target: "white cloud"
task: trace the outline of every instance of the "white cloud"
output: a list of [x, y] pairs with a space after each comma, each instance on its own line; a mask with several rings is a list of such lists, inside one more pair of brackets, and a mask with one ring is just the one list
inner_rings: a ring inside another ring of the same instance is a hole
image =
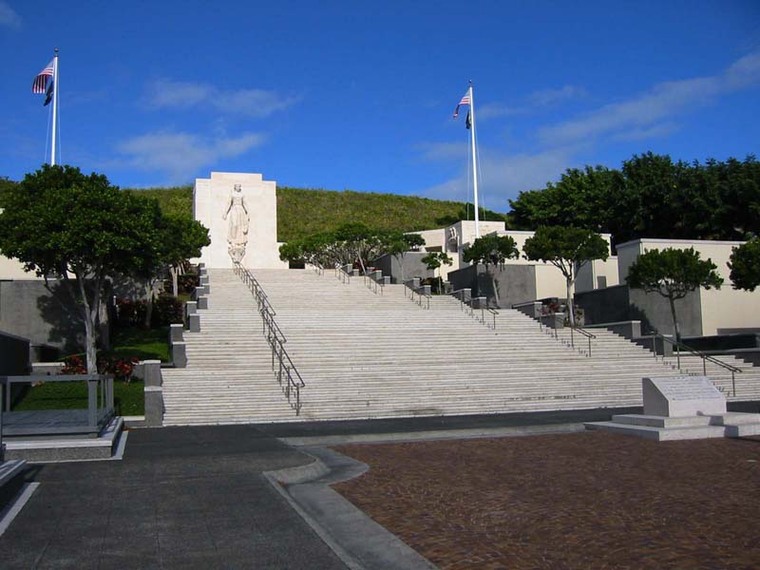
[[17, 28], [21, 27], [22, 20], [19, 14], [12, 9], [6, 2], [0, 0], [0, 26], [7, 26], [13, 28]]
[[135, 169], [146, 171], [160, 172], [166, 175], [171, 183], [183, 183], [204, 168], [211, 166], [224, 159], [237, 157], [262, 144], [265, 136], [255, 133], [245, 133], [237, 137], [226, 137], [209, 138], [187, 133], [154, 132], [142, 135], [126, 140], [118, 145], [117, 150], [122, 156], [122, 162]]
[[546, 108], [555, 106], [563, 102], [585, 97], [588, 93], [581, 86], [565, 85], [559, 88], [541, 90], [530, 93], [520, 104], [509, 106], [498, 103], [488, 103], [478, 106], [477, 113], [477, 119], [490, 119], [502, 117], [510, 117], [531, 114]]
[[[509, 210], [508, 200], [516, 198], [520, 191], [543, 188], [553, 177], [558, 177], [571, 163], [575, 150], [570, 148], [550, 150], [533, 154], [525, 153], [510, 155], [481, 151], [479, 162], [479, 187], [480, 205], [488, 209], [504, 213]], [[472, 175], [464, 171], [456, 177], [422, 191], [421, 195], [431, 198], [473, 202]], [[463, 156], [461, 149], [459, 156]]]
[[708, 104], [718, 97], [760, 83], [760, 54], [751, 54], [732, 64], [725, 72], [716, 75], [661, 83], [631, 99], [606, 105], [581, 117], [572, 119], [558, 124], [540, 128], [538, 137], [546, 145], [564, 145], [582, 141], [598, 140], [605, 137], [622, 138], [629, 132], [659, 132], [661, 120], [672, 125], [672, 118], [698, 109]]
[[[543, 188], [547, 182], [558, 179], [568, 168], [578, 167], [584, 162], [580, 159], [601, 145], [615, 142], [649, 140], [669, 135], [679, 129], [678, 117], [710, 104], [721, 96], [760, 85], [760, 53], [753, 53], [736, 61], [722, 72], [714, 75], [661, 83], [632, 98], [604, 105], [581, 116], [575, 116], [565, 121], [538, 127], [536, 140], [530, 142], [535, 151], [511, 153], [480, 145], [480, 193], [484, 207], [501, 212], [509, 210], [508, 199], [514, 199], [520, 191]], [[566, 86], [556, 90], [538, 91], [528, 96], [524, 106], [511, 108], [495, 106], [487, 107], [478, 116], [496, 117], [521, 114], [568, 99], [587, 96], [582, 88]], [[424, 196], [441, 199], [472, 200], [471, 176], [464, 172], [457, 176], [423, 191]], [[462, 143], [417, 145], [423, 158], [433, 161], [466, 163], [466, 152]]]
[[286, 96], [277, 92], [258, 89], [242, 89], [234, 91], [225, 91], [208, 84], [184, 82], [169, 80], [158, 80], [149, 85], [147, 91], [145, 99], [149, 107], [157, 109], [167, 108], [180, 109], [186, 109], [196, 107], [206, 107], [225, 114], [262, 118], [287, 108], [298, 102], [300, 98], [293, 96]]

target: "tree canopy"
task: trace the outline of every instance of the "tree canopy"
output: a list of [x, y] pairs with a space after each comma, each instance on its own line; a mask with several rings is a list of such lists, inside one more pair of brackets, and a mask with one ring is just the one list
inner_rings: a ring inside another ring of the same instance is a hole
[[18, 259], [26, 269], [46, 278], [58, 278], [80, 309], [85, 328], [88, 373], [96, 373], [95, 357], [96, 327], [105, 279], [122, 275], [144, 276], [154, 269], [161, 259], [160, 243], [161, 212], [156, 202], [121, 191], [100, 174], [85, 175], [75, 166], [46, 166], [28, 175], [18, 184], [3, 194], [1, 204], [4, 209], [0, 217], [0, 250], [4, 255]]
[[680, 330], [675, 307], [675, 301], [683, 298], [689, 293], [701, 287], [719, 289], [724, 281], [716, 271], [717, 267], [710, 259], [702, 260], [699, 252], [692, 248], [682, 249], [667, 248], [663, 250], [651, 250], [639, 256], [635, 262], [630, 266], [626, 281], [630, 287], [657, 293], [669, 301], [676, 339], [680, 339]]
[[351, 264], [358, 262], [364, 272], [367, 263], [385, 254], [400, 255], [404, 252], [418, 247], [424, 244], [424, 240], [417, 234], [404, 234], [398, 231], [375, 229], [360, 223], [350, 223], [341, 226], [332, 232], [322, 232], [298, 239], [291, 240], [280, 247], [280, 258], [285, 261], [303, 262], [324, 267], [327, 266]]
[[736, 248], [734, 248], [729, 262], [730, 278], [735, 289], [741, 289], [749, 291], [754, 291], [756, 287], [760, 286], [760, 238], [756, 237]]
[[743, 162], [732, 158], [723, 162], [711, 159], [703, 163], [673, 162], [668, 155], [656, 155], [652, 152], [634, 156], [623, 163], [621, 169], [611, 169], [601, 166], [567, 170], [556, 183], [549, 183], [544, 189], [521, 192], [516, 200], [510, 200], [509, 223], [516, 229], [532, 230], [542, 225], [564, 225], [611, 233], [615, 244], [643, 237], [682, 239], [707, 239], [744, 240], [752, 233], [760, 233], [760, 163], [751, 154]]

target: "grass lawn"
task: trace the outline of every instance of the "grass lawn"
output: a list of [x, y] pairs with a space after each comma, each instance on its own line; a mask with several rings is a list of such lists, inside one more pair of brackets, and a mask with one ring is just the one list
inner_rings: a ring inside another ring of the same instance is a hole
[[[50, 382], [28, 387], [21, 400], [12, 406], [12, 411], [47, 410], [78, 409], [86, 409], [88, 405], [88, 395], [87, 382]], [[128, 383], [120, 381], [114, 381], [114, 402], [116, 414], [129, 416], [134, 415], [144, 415], [144, 383], [140, 380], [134, 380]]]
[[168, 340], [169, 336], [169, 327], [161, 327], [154, 329], [130, 328], [116, 329], [112, 336], [112, 350], [107, 354], [125, 357], [136, 356], [142, 360], [160, 360], [164, 362], [170, 362], [170, 356]]
[[[12, 411], [78, 409], [86, 409], [88, 404], [87, 382], [48, 382], [35, 386], [26, 386], [12, 407]], [[160, 360], [167, 363], [170, 359], [168, 340], [169, 331], [167, 326], [148, 330], [139, 328], [117, 329], [112, 336], [112, 350], [107, 352], [107, 356], [129, 357], [136, 356], [142, 360]], [[114, 402], [116, 414], [125, 416], [144, 415], [144, 384], [142, 380], [135, 379], [128, 383], [114, 379]]]

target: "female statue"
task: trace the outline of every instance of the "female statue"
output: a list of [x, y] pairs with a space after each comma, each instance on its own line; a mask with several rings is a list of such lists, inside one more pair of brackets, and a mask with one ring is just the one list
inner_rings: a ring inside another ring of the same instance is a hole
[[245, 250], [248, 239], [249, 224], [250, 218], [240, 184], [235, 184], [231, 192], [229, 202], [226, 210], [223, 216], [223, 221], [229, 218], [228, 227], [228, 251], [231, 257], [234, 262], [240, 262], [245, 254]]

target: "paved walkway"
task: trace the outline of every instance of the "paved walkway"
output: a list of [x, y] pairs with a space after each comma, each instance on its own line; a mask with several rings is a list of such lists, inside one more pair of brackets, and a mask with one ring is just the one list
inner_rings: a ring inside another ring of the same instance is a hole
[[149, 429], [129, 431], [124, 461], [113, 461], [35, 465], [27, 472], [27, 479], [41, 484], [0, 540], [0, 567], [7, 569], [26, 568], [126, 569], [177, 568], [343, 569], [347, 568], [261, 474], [266, 471], [306, 464], [313, 459], [248, 426]]
[[[118, 461], [32, 465], [25, 478], [40, 485], [0, 540], [0, 567], [5, 568], [183, 568], [330, 569], [361, 568], [428, 568], [432, 565], [343, 499], [327, 485], [352, 478], [362, 471], [362, 467], [323, 447], [343, 442], [392, 442], [578, 431], [581, 423], [609, 418], [609, 414], [632, 410], [599, 410], [595, 411], [390, 420], [385, 421], [145, 429], [129, 431], [124, 460]], [[421, 463], [392, 450], [387, 465], [394, 488], [396, 474], [418, 465], [417, 473], [400, 477], [426, 488], [431, 472]], [[436, 476], [449, 491], [461, 487], [457, 472], [444, 466]], [[490, 455], [490, 466], [503, 470], [503, 452]], [[374, 497], [371, 489], [360, 493], [376, 505], [396, 501]], [[283, 486], [271, 484], [271, 471], [277, 471]], [[376, 452], [370, 447], [365, 450], [367, 464]], [[396, 519], [412, 520], [403, 512]]]

